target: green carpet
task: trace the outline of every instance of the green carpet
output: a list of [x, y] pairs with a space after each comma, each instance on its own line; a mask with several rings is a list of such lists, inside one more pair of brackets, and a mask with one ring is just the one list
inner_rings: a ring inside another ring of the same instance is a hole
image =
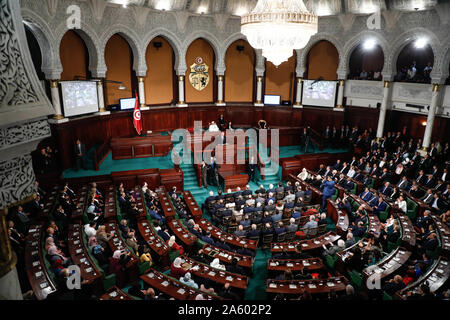
[[263, 250], [259, 247], [256, 254], [253, 266], [253, 274], [249, 281], [246, 292], [245, 296], [245, 300], [266, 300], [267, 298], [266, 288], [267, 272], [267, 261], [272, 257], [270, 250]]
[[168, 156], [160, 157], [152, 157], [131, 159], [115, 160], [112, 159], [112, 153], [110, 152], [100, 166], [99, 171], [95, 171], [92, 164], [88, 159], [87, 164], [88, 170], [82, 170], [77, 171], [72, 168], [63, 171], [63, 178], [76, 178], [89, 176], [108, 175], [112, 172], [120, 171], [135, 170], [154, 168], [165, 169], [173, 168], [173, 163], [171, 160], [170, 152]]

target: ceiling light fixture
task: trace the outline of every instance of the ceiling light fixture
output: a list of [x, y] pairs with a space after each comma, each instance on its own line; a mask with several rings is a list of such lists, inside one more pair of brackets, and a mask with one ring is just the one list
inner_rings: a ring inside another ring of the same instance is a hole
[[365, 50], [371, 50], [375, 47], [376, 43], [377, 42], [373, 39], [370, 39], [366, 40], [363, 44], [364, 51]]
[[427, 44], [427, 39], [425, 38], [420, 38], [418, 39], [414, 42], [415, 49], [416, 48], [421, 49], [425, 47]]
[[247, 38], [252, 47], [256, 49], [262, 49], [262, 54], [267, 60], [272, 62], [275, 66], [279, 66], [282, 62], [287, 61], [293, 54], [293, 49], [302, 49], [308, 42], [311, 37], [318, 32], [317, 16], [307, 10], [302, 0], [258, 0], [257, 4], [251, 12], [241, 18], [241, 31]]

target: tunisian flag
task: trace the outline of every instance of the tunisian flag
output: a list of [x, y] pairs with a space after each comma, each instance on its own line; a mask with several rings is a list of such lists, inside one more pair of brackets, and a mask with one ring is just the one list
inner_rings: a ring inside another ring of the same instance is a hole
[[139, 135], [141, 134], [142, 128], [142, 123], [141, 114], [138, 103], [138, 97], [136, 93], [136, 99], [135, 106], [133, 114], [133, 123], [136, 130]]

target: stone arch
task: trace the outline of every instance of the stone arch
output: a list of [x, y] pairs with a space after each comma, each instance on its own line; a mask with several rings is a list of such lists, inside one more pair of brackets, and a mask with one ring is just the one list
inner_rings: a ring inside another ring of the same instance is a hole
[[[93, 77], [103, 77], [106, 72], [106, 65], [104, 60], [104, 56], [101, 55], [100, 42], [98, 37], [94, 30], [87, 24], [82, 21], [80, 29], [71, 29], [75, 32], [81, 37], [85, 44], [88, 50], [89, 58], [89, 67], [88, 67], [91, 72]], [[59, 59], [59, 48], [63, 37], [68, 30], [65, 21], [58, 26], [56, 33], [56, 42], [58, 50], [58, 61]]]
[[[225, 63], [226, 53], [229, 47], [236, 41], [240, 40], [244, 40], [248, 42], [247, 37], [241, 33], [235, 33], [228, 37], [224, 42], [221, 49], [221, 55], [220, 60], [223, 61], [225, 67], [223, 71], [225, 71], [226, 67]], [[256, 52], [254, 48], [255, 54], [256, 56]]]
[[[184, 69], [185, 72], [186, 68], [186, 54], [189, 47], [196, 39], [202, 38], [206, 40], [210, 44], [214, 51], [215, 55], [215, 69], [217, 73], [225, 72], [225, 64], [224, 60], [221, 60], [224, 55], [221, 51], [220, 43], [216, 37], [211, 33], [203, 30], [199, 30], [190, 34], [185, 40], [182, 48], [183, 52], [182, 57], [183, 57], [184, 65], [180, 64]], [[182, 71], [181, 67], [179, 71]]]
[[54, 35], [52, 31], [41, 17], [27, 9], [22, 9], [23, 22], [28, 26], [35, 37], [42, 51], [42, 59], [41, 70], [47, 79], [59, 79], [62, 71], [62, 66], [59, 57], [59, 47], [55, 47]]
[[310, 51], [314, 45], [323, 40], [328, 41], [334, 45], [338, 53], [339, 57], [339, 62], [338, 69], [339, 71], [341, 67], [341, 63], [343, 55], [343, 51], [342, 46], [338, 38], [330, 34], [326, 33], [319, 33], [311, 37], [307, 45], [301, 50], [300, 49], [300, 54], [297, 58], [297, 66], [296, 70], [297, 76], [303, 76], [303, 74], [306, 69], [306, 63], [308, 55]]
[[384, 62], [383, 66], [382, 75], [390, 73], [387, 67], [386, 59], [389, 53], [389, 45], [386, 39], [380, 34], [376, 32], [367, 30], [368, 31], [363, 31], [359, 33], [352, 38], [348, 40], [344, 46], [343, 51], [344, 54], [342, 58], [342, 62], [344, 67], [343, 70], [349, 71], [350, 58], [353, 52], [357, 46], [363, 43], [366, 39], [371, 38], [376, 40], [378, 45], [380, 46], [383, 52], [384, 56]]
[[436, 63], [439, 63], [436, 58], [439, 56], [440, 48], [439, 40], [435, 34], [431, 31], [421, 27], [419, 27], [407, 31], [398, 36], [392, 43], [395, 44], [391, 48], [390, 53], [387, 59], [385, 57], [385, 66], [383, 70], [386, 70], [386, 73], [390, 73], [394, 76], [397, 72], [397, 60], [400, 53], [405, 46], [411, 42], [421, 37], [425, 36], [429, 39], [428, 43], [432, 50], [434, 57], [435, 64], [432, 71], [431, 78], [435, 72]]
[[155, 38], [159, 36], [163, 37], [164, 39], [168, 41], [171, 46], [175, 56], [174, 67], [177, 70], [183, 59], [180, 57], [183, 57], [182, 46], [179, 40], [175, 34], [168, 30], [164, 28], [157, 28], [148, 33], [144, 36], [143, 45], [142, 50], [143, 48], [143, 55], [145, 60], [145, 53], [150, 42]]
[[136, 73], [137, 76], [145, 76], [147, 69], [145, 58], [145, 51], [143, 51], [139, 37], [133, 30], [126, 26], [122, 25], [115, 25], [112, 29], [108, 29], [108, 31], [101, 36], [101, 50], [103, 58], [106, 45], [109, 40], [114, 34], [118, 34], [124, 38], [130, 46], [132, 50], [133, 56], [133, 69]]
[[441, 47], [441, 51], [437, 56], [435, 53], [435, 64], [433, 68], [432, 74], [432, 78], [434, 76], [438, 78], [440, 77], [444, 82], [449, 76], [450, 53], [450, 35], [442, 42], [446, 45]]

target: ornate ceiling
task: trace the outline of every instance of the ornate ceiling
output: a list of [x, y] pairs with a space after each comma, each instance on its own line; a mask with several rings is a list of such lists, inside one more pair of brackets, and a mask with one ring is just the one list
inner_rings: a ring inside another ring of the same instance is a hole
[[[342, 13], [365, 14], [372, 13], [379, 9], [384, 10], [397, 10], [404, 11], [429, 10], [438, 4], [447, 0], [303, 0], [308, 9], [320, 16], [337, 15]], [[155, 10], [184, 11], [201, 14], [228, 14], [240, 16], [246, 14], [253, 9], [258, 0], [107, 0], [107, 2], [118, 5], [139, 6], [144, 6]]]

